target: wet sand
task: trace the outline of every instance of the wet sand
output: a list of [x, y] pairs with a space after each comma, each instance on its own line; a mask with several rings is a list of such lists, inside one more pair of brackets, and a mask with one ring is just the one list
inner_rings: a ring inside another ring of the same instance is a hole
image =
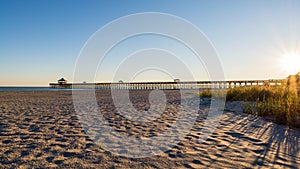
[[[93, 142], [84, 131], [74, 109], [71, 91], [26, 91], [22, 92], [0, 92], [0, 168], [118, 168], [300, 168], [300, 131], [272, 123], [261, 118], [243, 114], [241, 110], [242, 102], [228, 103], [222, 117], [220, 124], [213, 134], [204, 141], [199, 143], [200, 132], [209, 107], [209, 101], [206, 97], [202, 99], [200, 108], [201, 116], [197, 117], [196, 122], [190, 132], [173, 148], [161, 154], [145, 158], [130, 158], [119, 156], [108, 151]], [[144, 123], [131, 122], [120, 115], [114, 106], [109, 91], [97, 91], [98, 104], [108, 122], [117, 131], [132, 137], [153, 137], [169, 127], [175, 121], [180, 98], [178, 91], [164, 91], [168, 100], [166, 111], [156, 120]], [[148, 99], [149, 91], [134, 91], [129, 94], [136, 110], [148, 110], [150, 106]]]

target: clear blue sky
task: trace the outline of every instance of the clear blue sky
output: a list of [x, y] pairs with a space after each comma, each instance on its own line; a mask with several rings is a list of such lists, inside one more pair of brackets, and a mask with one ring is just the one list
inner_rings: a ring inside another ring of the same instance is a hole
[[[49, 82], [54, 81], [61, 77], [72, 79], [77, 56], [88, 38], [101, 27], [113, 20], [126, 15], [141, 12], [160, 12], [172, 14], [184, 18], [196, 25], [211, 40], [218, 52], [224, 71], [226, 79], [256, 79], [283, 78], [288, 74], [280, 65], [280, 59], [285, 53], [294, 52], [300, 52], [300, 0], [294, 0], [218, 0], [188, 0], [147, 0], [143, 1], [137, 0], [113, 0], [107, 1], [77, 0], [0, 0], [0, 86], [8, 86], [12, 85], [23, 86], [47, 86]], [[106, 79], [99, 76], [97, 80], [101, 81]]]

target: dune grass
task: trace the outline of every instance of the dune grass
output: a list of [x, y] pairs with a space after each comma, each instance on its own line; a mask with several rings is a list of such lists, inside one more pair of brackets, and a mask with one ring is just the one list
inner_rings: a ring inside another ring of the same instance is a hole
[[[275, 123], [287, 125], [293, 127], [300, 128], [300, 105], [299, 92], [297, 87], [288, 85], [284, 85], [280, 86], [255, 86], [239, 88], [232, 88], [227, 90], [226, 101], [246, 101], [246, 106], [243, 112], [259, 116], [271, 118]], [[212, 95], [209, 89], [204, 91], [200, 92], [199, 96], [207, 97], [211, 97]]]
[[242, 95], [246, 93], [250, 96], [246, 96], [243, 101], [255, 101], [254, 105], [248, 102], [243, 112], [259, 116], [270, 117], [273, 121], [277, 123], [299, 128], [300, 126], [300, 106], [299, 93], [297, 90], [293, 89], [288, 86], [279, 86], [275, 87], [251, 87], [254, 92], [252, 93], [247, 92], [247, 90], [252, 90], [248, 88], [245, 93], [241, 92]]

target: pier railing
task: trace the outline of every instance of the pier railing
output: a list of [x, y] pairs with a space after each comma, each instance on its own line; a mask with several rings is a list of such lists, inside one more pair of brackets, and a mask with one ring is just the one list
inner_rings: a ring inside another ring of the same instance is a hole
[[147, 90], [160, 89], [164, 90], [171, 89], [212, 89], [210, 88], [217, 89], [221, 89], [241, 87], [252, 86], [268, 86], [281, 85], [286, 81], [283, 79], [273, 79], [271, 80], [244, 80], [222, 81], [204, 81], [176, 82], [137, 82], [125, 83], [127, 82], [121, 83], [63, 83], [65, 84], [57, 83], [49, 83], [50, 87], [55, 88], [76, 88], [81, 89], [79, 88], [86, 89], [90, 88], [93, 89], [101, 89], [105, 90], [112, 89], [137, 90]]

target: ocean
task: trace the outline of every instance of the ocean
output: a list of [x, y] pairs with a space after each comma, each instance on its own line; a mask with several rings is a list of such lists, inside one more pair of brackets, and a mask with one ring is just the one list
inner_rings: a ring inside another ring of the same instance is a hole
[[0, 91], [51, 91], [66, 90], [73, 90], [71, 89], [60, 89], [56, 88], [44, 87], [0, 87]]

